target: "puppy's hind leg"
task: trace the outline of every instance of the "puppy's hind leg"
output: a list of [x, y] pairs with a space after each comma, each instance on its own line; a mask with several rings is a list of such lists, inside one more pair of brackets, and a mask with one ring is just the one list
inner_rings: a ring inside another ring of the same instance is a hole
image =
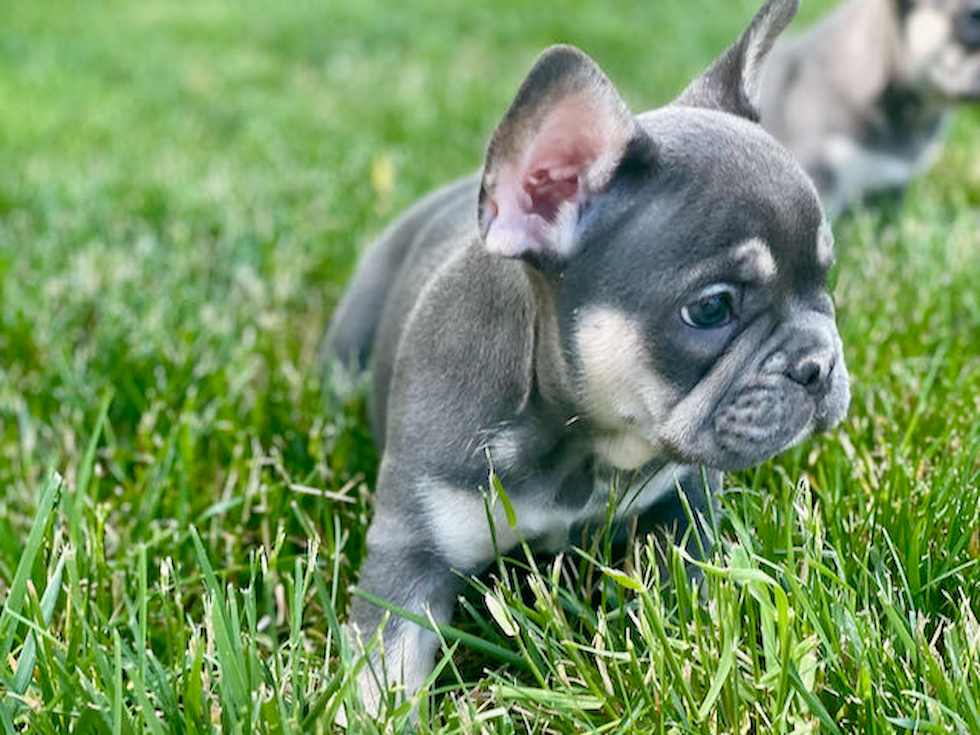
[[[408, 533], [411, 524], [380, 507], [368, 532], [368, 552], [359, 572], [358, 588], [392, 605], [443, 624], [450, 622], [456, 596], [463, 585], [427, 539]], [[383, 699], [390, 688], [400, 685], [399, 700], [407, 700], [416, 694], [432, 670], [440, 641], [434, 632], [392, 613], [385, 624], [379, 648], [370, 652], [369, 661], [358, 677], [361, 698], [367, 711], [374, 716], [381, 712]], [[384, 619], [384, 609], [356, 595], [352, 603], [351, 624], [365, 644], [372, 637]]]

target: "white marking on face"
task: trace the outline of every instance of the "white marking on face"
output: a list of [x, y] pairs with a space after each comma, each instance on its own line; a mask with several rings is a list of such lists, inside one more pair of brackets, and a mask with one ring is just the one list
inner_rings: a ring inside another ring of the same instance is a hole
[[770, 248], [766, 242], [760, 238], [752, 238], [739, 244], [733, 251], [734, 258], [739, 261], [742, 269], [742, 276], [747, 280], [755, 280], [766, 282], [773, 280], [777, 274], [777, 265]]
[[595, 307], [586, 310], [578, 320], [574, 339], [581, 367], [581, 383], [589, 413], [606, 435], [597, 440], [595, 448], [598, 455], [614, 466], [624, 469], [636, 469], [658, 454], [659, 424], [666, 415], [674, 393], [651, 369], [641, 330], [626, 314], [610, 307]]
[[952, 20], [949, 15], [936, 8], [927, 6], [921, 6], [914, 9], [907, 17], [905, 30], [909, 57], [913, 73], [922, 68], [932, 60], [950, 40], [952, 36]]
[[823, 268], [828, 268], [834, 263], [834, 241], [832, 232], [828, 221], [824, 218], [818, 230], [816, 249], [816, 256], [818, 264]]

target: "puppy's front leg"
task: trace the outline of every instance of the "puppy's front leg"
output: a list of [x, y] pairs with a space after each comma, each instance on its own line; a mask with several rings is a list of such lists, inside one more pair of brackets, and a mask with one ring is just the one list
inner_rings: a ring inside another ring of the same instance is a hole
[[[722, 472], [695, 466], [677, 467], [673, 473], [674, 487], [670, 488], [661, 498], [641, 512], [637, 521], [636, 532], [641, 537], [651, 534], [655, 537], [661, 553], [659, 557], [661, 575], [665, 578], [671, 576], [667, 562], [668, 550], [673, 543], [680, 543], [686, 538], [684, 549], [694, 557], [700, 557], [700, 551], [711, 551], [713, 530], [701, 524], [699, 516], [707, 523], [711, 523], [711, 517], [719, 511], [719, 500], [723, 485]], [[689, 512], [693, 514], [695, 523], [691, 526]], [[681, 502], [681, 493], [687, 502]], [[688, 570], [696, 574], [694, 567]]]
[[[438, 624], [450, 622], [456, 596], [463, 585], [427, 535], [425, 524], [415, 517], [417, 510], [393, 499], [379, 482], [378, 506], [367, 535], [367, 555], [359, 571], [358, 587], [385, 601], [419, 615], [432, 617]], [[417, 692], [432, 669], [439, 642], [434, 633], [396, 615], [390, 615], [384, 629], [381, 648], [371, 652], [369, 663], [358, 677], [361, 697], [366, 709], [374, 716], [380, 711], [382, 694], [392, 686], [401, 684], [403, 698], [407, 699]], [[367, 643], [383, 620], [385, 610], [361, 598], [355, 598], [352, 604], [351, 622], [363, 642]]]

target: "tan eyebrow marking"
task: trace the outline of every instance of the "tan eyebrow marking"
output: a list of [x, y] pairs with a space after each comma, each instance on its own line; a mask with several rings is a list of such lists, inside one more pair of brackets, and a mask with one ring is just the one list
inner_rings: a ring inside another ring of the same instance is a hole
[[834, 240], [831, 228], [828, 221], [824, 218], [818, 231], [816, 247], [816, 256], [818, 264], [824, 268], [829, 268], [834, 262]]
[[765, 282], [773, 280], [776, 276], [778, 271], [776, 261], [767, 243], [760, 238], [754, 237], [743, 242], [736, 246], [733, 252], [734, 258], [739, 261], [742, 271], [741, 276], [747, 280], [760, 280]]

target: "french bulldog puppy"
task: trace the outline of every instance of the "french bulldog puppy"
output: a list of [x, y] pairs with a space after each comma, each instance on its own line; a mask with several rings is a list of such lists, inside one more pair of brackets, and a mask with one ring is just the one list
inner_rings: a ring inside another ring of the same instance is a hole
[[951, 108], [957, 103], [980, 100], [980, 0], [850, 0], [804, 35], [776, 46], [765, 67], [761, 110], [763, 126], [795, 154], [816, 183], [829, 216], [836, 217], [850, 205], [877, 191], [904, 188], [911, 179], [925, 171], [937, 157]]
[[[506, 553], [524, 538], [543, 551], [565, 548], [590, 524], [601, 526], [610, 502], [618, 502], [617, 521], [635, 513], [662, 525], [685, 522], [676, 485], [700, 508], [721, 485], [721, 471], [751, 467], [843, 419], [849, 400], [848, 376], [825, 280], [833, 259], [833, 243], [814, 187], [794, 158], [756, 123], [760, 63], [796, 11], [798, 0], [769, 0], [739, 40], [674, 102], [661, 109], [633, 116], [607, 77], [584, 53], [568, 46], [550, 47], [537, 61], [490, 141], [482, 173], [439, 189], [397, 219], [365, 256], [326, 334], [326, 353], [342, 364], [373, 367], [373, 428], [382, 458], [359, 587], [392, 604], [448, 622], [462, 585], [458, 573], [478, 573], [494, 559], [495, 547]], [[381, 682], [403, 684], [403, 697], [415, 694], [432, 668], [438, 638], [416, 624], [392, 616], [383, 632], [384, 671], [378, 654], [359, 682], [366, 707], [378, 711]], [[516, 529], [509, 525], [499, 499], [488, 517], [481, 488], [488, 488], [488, 457], [516, 512]], [[350, 621], [366, 641], [376, 630], [384, 611], [355, 598]], [[618, 470], [638, 477], [621, 497], [610, 498]]]

